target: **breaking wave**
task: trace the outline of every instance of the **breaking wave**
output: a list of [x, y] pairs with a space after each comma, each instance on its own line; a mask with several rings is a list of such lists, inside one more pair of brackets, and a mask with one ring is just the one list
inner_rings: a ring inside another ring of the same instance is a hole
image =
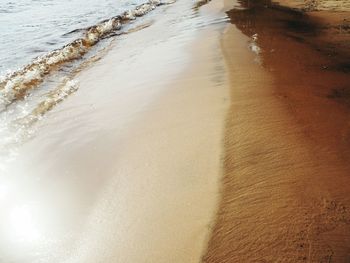
[[2, 166], [6, 162], [11, 161], [16, 155], [16, 150], [19, 145], [25, 141], [29, 140], [36, 132], [36, 128], [35, 123], [43, 118], [45, 114], [69, 96], [77, 91], [79, 87], [79, 83], [75, 79], [77, 74], [92, 63], [98, 60], [108, 51], [111, 46], [113, 38], [109, 41], [101, 43], [103, 45], [97, 45], [101, 40], [123, 34], [128, 34], [146, 28], [153, 23], [129, 23], [143, 16], [156, 8], [157, 6], [171, 4], [176, 1], [164, 2], [160, 0], [148, 0], [147, 2], [139, 5], [134, 8], [114, 17], [102, 21], [93, 26], [87, 28], [74, 30], [81, 32], [81, 37], [77, 38], [61, 48], [54, 50], [34, 59], [32, 62], [17, 70], [0, 77], [0, 174], [2, 173]]
[[126, 24], [131, 21], [148, 13], [153, 10], [158, 6], [172, 3], [174, 2], [164, 2], [160, 0], [149, 0], [149, 1], [138, 6], [133, 9], [99, 23], [83, 30], [83, 36], [75, 40], [59, 49], [55, 50], [37, 58], [29, 64], [18, 70], [8, 74], [0, 78], [0, 111], [6, 111], [7, 107], [16, 101], [22, 99], [28, 95], [29, 91], [39, 86], [43, 81], [46, 76], [61, 65], [68, 62], [81, 58], [94, 46], [101, 40], [109, 36], [112, 36]]

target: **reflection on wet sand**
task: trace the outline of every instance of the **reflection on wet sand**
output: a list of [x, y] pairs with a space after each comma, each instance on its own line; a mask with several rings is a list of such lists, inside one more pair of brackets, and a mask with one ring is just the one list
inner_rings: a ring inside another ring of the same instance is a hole
[[[192, 2], [179, 0], [176, 4], [163, 7], [152, 18], [150, 25], [130, 34], [122, 34], [109, 50], [108, 54], [78, 73], [74, 78], [80, 86], [37, 121], [33, 122], [37, 130], [29, 141], [19, 147], [11, 160], [2, 163], [0, 178], [0, 194], [5, 200], [0, 213], [0, 261], [21, 263], [54, 262], [78, 263], [113, 262], [198, 262], [205, 244], [216, 206], [221, 165], [220, 158], [222, 151], [221, 144], [229, 94], [224, 62], [220, 52], [219, 33], [228, 19], [217, 11], [210, 10], [205, 16], [194, 12]], [[44, 111], [50, 105], [44, 104]]]
[[[350, 245], [349, 148], [350, 140], [348, 66], [343, 60], [347, 55], [317, 41], [322, 36], [322, 25], [297, 11], [270, 5], [270, 1], [243, 1], [227, 14], [232, 24], [227, 25], [220, 1], [201, 1], [195, 7], [188, 1], [179, 2], [170, 9], [162, 9], [162, 18], [129, 36], [121, 35], [109, 54], [78, 75], [80, 88], [36, 123], [40, 132], [20, 148], [9, 162], [1, 164], [0, 191], [0, 262], [92, 262], [198, 262], [204, 247], [215, 209], [221, 164], [222, 144], [224, 140], [224, 176], [222, 182], [222, 196], [208, 249], [203, 258], [204, 262], [346, 262], [349, 258]], [[119, 52], [118, 45], [129, 48], [124, 52]], [[231, 104], [227, 113], [229, 89]], [[226, 131], [222, 130], [226, 112]], [[220, 44], [218, 38], [226, 25]], [[230, 84], [227, 80], [227, 70], [230, 75]]]
[[229, 12], [232, 23], [236, 26], [246, 35], [250, 37], [256, 34], [257, 43], [262, 50], [263, 64], [264, 68], [273, 74], [276, 88], [275, 93], [282, 97], [286, 97], [291, 111], [300, 123], [305, 126], [305, 132], [319, 143], [323, 143], [325, 147], [333, 148], [337, 151], [343, 149], [347, 155], [350, 144], [350, 129], [348, 121], [349, 113], [346, 106], [349, 101], [347, 94], [350, 89], [350, 81], [347, 65], [342, 62], [350, 59], [350, 52], [335, 55], [337, 46], [333, 46], [333, 53], [329, 48], [326, 50], [319, 46], [318, 38], [322, 33], [322, 25], [313, 20], [305, 14], [292, 10], [285, 9], [267, 8], [269, 2], [265, 1], [263, 6], [257, 0], [257, 4], [247, 3], [243, 4], [244, 10], [233, 10]]
[[[350, 253], [350, 177], [350, 109], [347, 96], [350, 80], [346, 64], [342, 63], [350, 56], [337, 48], [336, 42], [325, 47], [322, 36], [323, 24], [301, 12], [273, 5], [268, 1], [241, 1], [241, 7], [227, 12], [233, 25], [229, 26], [223, 37], [222, 45], [231, 76], [231, 109], [228, 116], [225, 143], [226, 150], [223, 195], [212, 237], [203, 261], [210, 262], [348, 262]], [[248, 37], [245, 41], [239, 40], [239, 31]]]

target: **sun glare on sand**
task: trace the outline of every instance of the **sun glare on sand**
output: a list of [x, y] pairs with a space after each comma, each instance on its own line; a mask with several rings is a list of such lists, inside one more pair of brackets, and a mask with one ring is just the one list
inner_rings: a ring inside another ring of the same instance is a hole
[[9, 223], [8, 221], [9, 230], [13, 239], [19, 241], [31, 243], [40, 240], [40, 232], [39, 223], [36, 217], [35, 209], [28, 205], [21, 205], [15, 207], [10, 211], [9, 216]]

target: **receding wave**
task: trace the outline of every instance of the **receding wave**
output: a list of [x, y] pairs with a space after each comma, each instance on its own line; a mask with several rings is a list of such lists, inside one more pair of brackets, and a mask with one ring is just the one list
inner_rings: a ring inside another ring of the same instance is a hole
[[57, 87], [54, 91], [50, 92], [49, 96], [43, 101], [37, 105], [37, 107], [29, 114], [24, 117], [24, 118], [17, 120], [18, 124], [26, 126], [30, 125], [40, 119], [46, 112], [50, 110], [57, 104], [62, 101], [68, 96], [78, 90], [78, 82], [75, 80], [66, 79], [61, 85]]
[[18, 70], [8, 74], [0, 79], [0, 111], [4, 111], [11, 104], [17, 100], [22, 99], [29, 93], [29, 91], [40, 85], [43, 81], [44, 77], [64, 63], [66, 63], [80, 58], [84, 55], [95, 45], [101, 40], [109, 36], [112, 36], [126, 24], [131, 21], [146, 14], [155, 9], [158, 5], [170, 4], [174, 2], [164, 2], [160, 0], [149, 0], [149, 1], [138, 6], [119, 15], [103, 21], [93, 26], [82, 30], [84, 35], [59, 49], [55, 50], [37, 58], [29, 64]]

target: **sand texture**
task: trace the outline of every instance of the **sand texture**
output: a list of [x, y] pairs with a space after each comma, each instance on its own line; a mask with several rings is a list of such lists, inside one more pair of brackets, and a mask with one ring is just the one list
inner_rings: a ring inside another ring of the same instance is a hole
[[179, 1], [173, 5], [162, 6], [144, 21], [145, 27], [116, 38], [106, 55], [91, 63], [76, 76], [77, 90], [46, 113], [45, 117], [36, 123], [36, 131], [31, 139], [19, 148], [14, 159], [2, 167], [7, 174], [1, 174], [0, 201], [2, 206], [0, 220], [0, 262], [51, 262], [79, 263], [114, 262], [198, 262], [206, 245], [211, 223], [215, 215], [222, 169], [222, 145], [226, 112], [229, 105], [229, 92], [224, 60], [221, 53], [219, 35], [224, 25], [215, 10], [207, 10], [206, 16], [200, 15], [191, 2]]
[[102, 54], [87, 62], [72, 76], [74, 90], [37, 113], [40, 118], [28, 124], [28, 138], [12, 149], [9, 161], [1, 163], [0, 186], [0, 262], [33, 263], [48, 262], [52, 263], [179, 262], [237, 263], [254, 262], [350, 262], [350, 86], [348, 1], [299, 1], [239, 0], [191, 1], [179, 0], [172, 5], [163, 5], [115, 38]]
[[[216, 222], [207, 252], [202, 259], [206, 262], [350, 262], [350, 120], [349, 89], [350, 77], [346, 62], [347, 54], [342, 50], [338, 53], [339, 42], [330, 40], [331, 46], [324, 46], [320, 35], [325, 26], [313, 17], [284, 7], [280, 8], [265, 1], [240, 1], [243, 8], [233, 8], [228, 14], [233, 25], [227, 27], [222, 39], [222, 47], [231, 77], [231, 106], [226, 123], [224, 171], [222, 198]], [[246, 39], [240, 38], [240, 33], [246, 34]]]

